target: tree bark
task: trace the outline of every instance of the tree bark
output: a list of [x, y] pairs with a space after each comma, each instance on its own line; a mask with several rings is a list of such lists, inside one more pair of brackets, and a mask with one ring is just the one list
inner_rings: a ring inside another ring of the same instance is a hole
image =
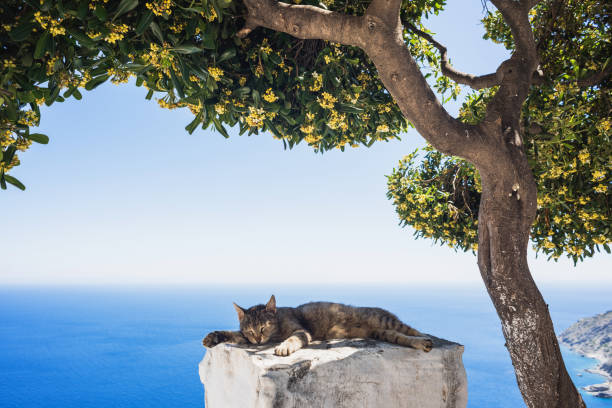
[[[568, 374], [563, 361], [548, 308], [530, 273], [527, 261], [527, 250], [531, 225], [535, 217], [536, 186], [522, 147], [511, 146], [493, 171], [481, 168], [482, 192], [479, 214], [479, 240], [478, 263], [484, 283], [502, 324], [502, 329], [514, 368], [518, 385], [527, 406], [537, 408], [586, 407]], [[514, 160], [506, 160], [509, 155]]]
[[311, 6], [290, 5], [273, 0], [244, 0], [249, 13], [242, 36], [259, 26], [281, 31], [299, 38], [322, 39], [362, 48], [376, 66], [381, 80], [406, 117], [426, 140], [441, 152], [461, 157], [473, 163], [479, 170], [482, 181], [481, 207], [479, 214], [479, 239], [478, 262], [483, 280], [501, 321], [506, 343], [515, 369], [517, 381], [526, 405], [533, 408], [581, 408], [585, 406], [564, 365], [547, 306], [532, 278], [527, 263], [527, 249], [529, 234], [537, 210], [537, 188], [523, 148], [520, 120], [521, 108], [526, 98], [538, 65], [537, 52], [527, 12], [539, 0], [491, 0], [502, 13], [512, 31], [516, 46], [515, 54], [500, 65], [495, 74], [499, 89], [487, 107], [485, 119], [479, 125], [468, 125], [452, 117], [441, 105], [408, 50], [403, 38], [399, 14], [401, 0], [373, 0], [364, 16], [348, 16]]

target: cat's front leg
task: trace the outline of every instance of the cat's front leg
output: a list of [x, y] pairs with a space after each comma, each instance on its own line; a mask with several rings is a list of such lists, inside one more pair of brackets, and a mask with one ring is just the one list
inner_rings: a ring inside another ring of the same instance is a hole
[[214, 347], [218, 344], [222, 343], [243, 344], [247, 343], [247, 341], [241, 332], [227, 331], [213, 331], [206, 336], [203, 340], [203, 345], [208, 348]]
[[304, 347], [308, 345], [312, 340], [312, 336], [308, 331], [304, 330], [300, 330], [293, 332], [291, 336], [285, 340], [275, 348], [274, 353], [278, 356], [287, 356]]

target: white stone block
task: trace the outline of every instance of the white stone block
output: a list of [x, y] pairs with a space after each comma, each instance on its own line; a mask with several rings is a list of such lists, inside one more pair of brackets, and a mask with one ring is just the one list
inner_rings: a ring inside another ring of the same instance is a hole
[[467, 380], [462, 361], [463, 346], [440, 339], [434, 338], [434, 349], [428, 353], [418, 350], [371, 340], [341, 340], [325, 342], [315, 342], [287, 357], [274, 356], [272, 345], [250, 347], [222, 344], [208, 350], [199, 367], [200, 378], [205, 388], [206, 408], [407, 408], [464, 408], [467, 403]]

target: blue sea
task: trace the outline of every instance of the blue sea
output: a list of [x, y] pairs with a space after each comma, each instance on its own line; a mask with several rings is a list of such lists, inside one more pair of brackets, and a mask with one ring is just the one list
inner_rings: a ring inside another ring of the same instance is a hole
[[[464, 361], [469, 383], [469, 407], [523, 407], [511, 364], [505, 348], [499, 322], [484, 289], [480, 287], [325, 286], [251, 287], [205, 286], [199, 287], [103, 287], [0, 287], [0, 408], [6, 408], [171, 407], [204, 407], [204, 392], [198, 377], [198, 364], [206, 351], [201, 345], [201, 338], [211, 330], [237, 328], [237, 322], [231, 301], [245, 306], [265, 302], [273, 292], [279, 306], [293, 306], [312, 300], [332, 300], [356, 305], [385, 307], [418, 329], [465, 345]], [[612, 309], [610, 288], [544, 287], [543, 291], [557, 330], [561, 331], [580, 318]], [[603, 377], [583, 372], [595, 362], [564, 350], [565, 362], [577, 386], [603, 382]], [[588, 407], [612, 407], [612, 401], [583, 395]]]

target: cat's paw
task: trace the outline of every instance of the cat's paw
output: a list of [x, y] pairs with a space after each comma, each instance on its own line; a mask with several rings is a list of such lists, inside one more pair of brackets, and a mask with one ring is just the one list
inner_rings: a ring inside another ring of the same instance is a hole
[[226, 337], [223, 333], [216, 331], [210, 333], [204, 338], [202, 342], [205, 347], [210, 348], [211, 348], [227, 340], [225, 337]]
[[433, 343], [431, 339], [425, 338], [427, 339], [423, 339], [421, 343], [421, 347], [420, 347], [424, 352], [428, 352], [432, 350], [433, 346]]
[[298, 341], [293, 341], [293, 339], [289, 339], [284, 341], [280, 344], [274, 349], [274, 354], [278, 356], [287, 356], [291, 354], [300, 349], [300, 345]]

